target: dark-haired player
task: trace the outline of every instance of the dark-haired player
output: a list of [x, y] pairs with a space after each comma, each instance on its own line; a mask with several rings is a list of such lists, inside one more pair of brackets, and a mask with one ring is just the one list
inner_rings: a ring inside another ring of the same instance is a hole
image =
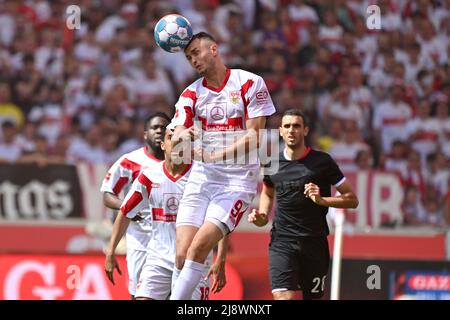
[[[259, 210], [254, 209], [248, 217], [248, 221], [258, 226], [264, 226], [268, 221], [268, 215], [271, 211], [275, 199], [277, 203], [271, 234], [271, 242], [269, 246], [269, 271], [272, 291], [274, 299], [294, 299], [296, 290], [302, 290], [304, 299], [317, 299], [323, 296], [330, 258], [327, 237], [329, 231], [326, 219], [328, 207], [345, 208], [357, 208], [358, 200], [351, 187], [334, 160], [326, 153], [314, 150], [305, 145], [305, 138], [308, 134], [309, 128], [303, 113], [297, 110], [291, 109], [283, 114], [280, 130], [280, 134], [285, 142], [285, 149], [279, 153], [279, 171], [273, 175], [265, 175], [260, 201]], [[331, 197], [331, 185], [341, 192], [339, 196]]]
[[[236, 163], [234, 159], [235, 152], [244, 149], [246, 155], [257, 148], [260, 130], [265, 128], [266, 118], [276, 111], [263, 79], [255, 74], [239, 69], [230, 69], [225, 66], [220, 57], [218, 45], [212, 36], [203, 31], [193, 36], [184, 52], [188, 61], [201, 77], [185, 89], [176, 104], [176, 112], [172, 124], [176, 127], [174, 135], [175, 142], [182, 136], [194, 135], [194, 120], [202, 126], [202, 150], [215, 149], [214, 153], [203, 153], [202, 161], [194, 161], [177, 216], [177, 253], [175, 274], [179, 272], [171, 299], [178, 300], [191, 299], [193, 291], [202, 277], [205, 268], [204, 261], [210, 251], [217, 243], [221, 244], [236, 227], [255, 195], [259, 173], [259, 164], [256, 160], [252, 163]], [[218, 283], [218, 289], [222, 288], [225, 283]]]
[[[133, 182], [145, 168], [156, 166], [164, 159], [164, 154], [161, 148], [161, 143], [164, 138], [165, 129], [171, 119], [164, 113], [159, 112], [151, 115], [145, 120], [145, 127], [144, 136], [145, 146], [124, 155], [117, 160], [108, 171], [107, 175], [104, 179], [100, 190], [103, 194], [103, 201], [105, 206], [114, 210], [119, 210], [123, 201], [119, 197], [122, 190], [127, 194]], [[126, 256], [129, 279], [129, 294], [134, 298], [137, 283], [146, 257], [147, 245], [151, 237], [151, 214], [148, 212], [143, 212], [143, 218], [138, 217], [131, 222], [127, 230], [126, 239], [127, 252]], [[116, 267], [119, 273], [121, 273], [114, 255], [115, 246], [111, 252], [106, 252], [105, 271], [110, 281], [114, 284], [113, 272]]]

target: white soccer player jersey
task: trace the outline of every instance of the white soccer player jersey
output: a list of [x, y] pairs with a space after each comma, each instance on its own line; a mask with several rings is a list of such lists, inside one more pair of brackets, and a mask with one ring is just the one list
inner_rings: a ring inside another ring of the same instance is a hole
[[398, 139], [403, 141], [406, 140], [406, 136], [405, 125], [412, 116], [412, 112], [410, 106], [402, 102], [400, 102], [395, 106], [390, 100], [379, 105], [375, 110], [373, 122], [373, 128], [381, 130], [381, 139], [383, 150], [387, 154], [390, 150], [393, 142]]
[[[230, 142], [246, 133], [246, 120], [262, 116], [269, 116], [275, 113], [275, 108], [265, 83], [261, 77], [249, 72], [238, 69], [228, 69], [226, 77], [221, 87], [213, 88], [207, 85], [205, 78], [200, 78], [183, 91], [176, 105], [176, 112], [172, 122], [173, 126], [182, 125], [189, 128], [197, 121], [201, 124], [203, 137], [202, 141], [204, 150], [213, 147], [223, 148], [225, 139]], [[202, 176], [205, 181], [213, 181], [242, 190], [255, 190], [259, 171], [259, 163], [251, 164], [209, 164], [205, 165], [201, 162], [194, 162], [192, 170], [196, 177]]]
[[[153, 156], [143, 147], [124, 155], [115, 162], [109, 170], [102, 184], [100, 191], [103, 192], [108, 192], [118, 196], [123, 189], [125, 195], [127, 194], [133, 182], [145, 168], [153, 168], [158, 165], [161, 161]], [[144, 219], [136, 222], [132, 221], [127, 229], [126, 242], [128, 248], [138, 250], [146, 250], [149, 241], [151, 236], [151, 218], [150, 209], [146, 208], [142, 213]]]
[[151, 207], [152, 221], [152, 236], [148, 246], [148, 254], [156, 258], [165, 268], [172, 269], [175, 262], [176, 238], [176, 220], [179, 203], [183, 194], [191, 169], [190, 164], [180, 175], [175, 178], [166, 169], [165, 162], [162, 162], [156, 167], [144, 170], [133, 184], [130, 191], [125, 198], [121, 208], [122, 213], [129, 218], [133, 218], [140, 212]]
[[420, 153], [423, 160], [425, 159], [428, 154], [433, 152], [437, 150], [440, 131], [439, 128], [439, 124], [438, 120], [434, 119], [426, 119], [414, 118], [409, 120], [406, 124], [405, 130], [408, 138], [412, 139], [412, 145], [413, 149]]

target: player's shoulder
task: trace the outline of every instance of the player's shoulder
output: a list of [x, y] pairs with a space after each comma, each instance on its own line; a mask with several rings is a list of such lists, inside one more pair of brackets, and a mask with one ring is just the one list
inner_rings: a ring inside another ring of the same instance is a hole
[[192, 91], [197, 92], [202, 86], [202, 84], [204, 77], [201, 77], [199, 78], [190, 84], [183, 90], [182, 94], [187, 93], [185, 92]]
[[240, 69], [231, 69], [231, 74], [234, 75], [242, 81], [252, 80], [256, 81], [257, 80], [262, 79], [262, 77], [256, 74], [246, 70]]
[[332, 158], [330, 154], [324, 151], [313, 149], [311, 148], [309, 152], [309, 156], [314, 159], [318, 159], [331, 160]]
[[163, 162], [158, 162], [153, 165], [154, 166], [146, 167], [141, 171], [140, 175], [142, 175], [149, 179], [151, 181], [159, 179], [159, 177], [163, 176]]
[[143, 166], [144, 167], [151, 167], [156, 165], [162, 161], [158, 159], [147, 151], [145, 147], [141, 147], [127, 154], [125, 158], [129, 160], [130, 161], [137, 163]]
[[144, 147], [139, 147], [141, 148], [136, 149], [122, 155], [122, 158], [126, 158], [131, 160], [132, 159], [143, 155], [144, 149]]

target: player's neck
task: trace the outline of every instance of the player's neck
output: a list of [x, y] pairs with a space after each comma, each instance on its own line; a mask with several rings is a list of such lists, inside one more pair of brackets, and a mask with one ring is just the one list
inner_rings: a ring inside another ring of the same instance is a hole
[[227, 73], [227, 68], [224, 64], [220, 64], [204, 76], [207, 85], [214, 88], [218, 88], [222, 86], [222, 85], [225, 80]]
[[164, 165], [169, 173], [174, 177], [175, 177], [183, 173], [187, 166], [186, 164], [175, 164], [170, 158], [166, 158]]
[[308, 148], [303, 143], [302, 145], [295, 148], [291, 148], [286, 146], [284, 150], [284, 154], [286, 158], [286, 160], [296, 160], [301, 158], [305, 155], [306, 151]]
[[145, 148], [146, 152], [152, 156], [160, 160], [164, 160], [164, 154], [162, 150], [155, 150], [148, 145], [146, 143]]

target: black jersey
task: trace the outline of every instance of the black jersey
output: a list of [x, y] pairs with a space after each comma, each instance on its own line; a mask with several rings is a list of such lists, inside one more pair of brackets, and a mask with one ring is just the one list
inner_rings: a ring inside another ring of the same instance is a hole
[[343, 181], [344, 177], [336, 162], [326, 153], [308, 148], [302, 158], [297, 160], [287, 160], [284, 155], [284, 151], [280, 152], [279, 161], [279, 170], [275, 175], [264, 175], [264, 182], [266, 186], [275, 188], [276, 198], [276, 209], [272, 231], [273, 236], [287, 237], [310, 236], [325, 236], [329, 234], [326, 218], [328, 207], [318, 205], [304, 195], [305, 184], [312, 182], [319, 186], [321, 195], [328, 198], [331, 194], [331, 186], [337, 186]]

